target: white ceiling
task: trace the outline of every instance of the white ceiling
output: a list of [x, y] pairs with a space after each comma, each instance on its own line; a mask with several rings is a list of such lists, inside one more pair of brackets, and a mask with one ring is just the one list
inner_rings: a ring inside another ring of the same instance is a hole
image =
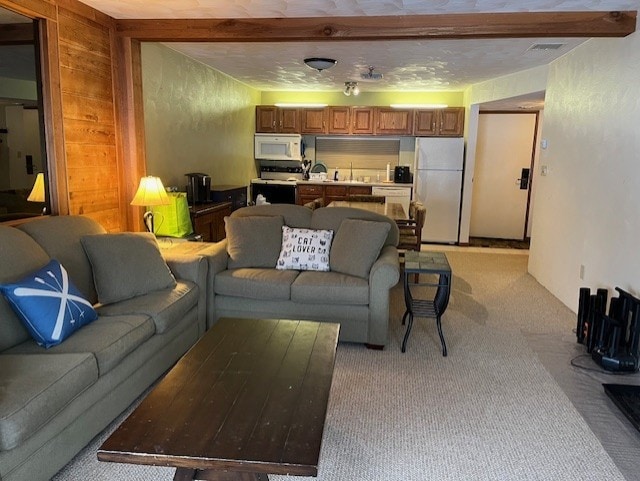
[[[258, 90], [342, 90], [345, 81], [358, 80], [361, 91], [424, 91], [461, 90], [474, 83], [549, 63], [587, 39], [530, 38], [521, 39], [443, 40], [415, 41], [271, 43], [174, 43], [165, 44]], [[404, 15], [421, 14], [555, 11], [588, 11], [639, 10], [640, 0], [529, 0], [520, 2], [499, 0], [190, 0], [82, 0], [87, 4], [115, 18], [121, 19], [142, 18], [267, 18]], [[317, 72], [304, 65], [303, 58], [316, 56], [334, 58], [339, 64], [328, 70]], [[562, 49], [551, 51], [528, 51], [534, 43], [564, 42]], [[360, 74], [367, 71], [370, 65], [385, 77], [378, 82], [368, 82], [361, 79]]]
[[[545, 64], [566, 53], [587, 39], [528, 39], [349, 42], [269, 43], [177, 43], [166, 45], [259, 90], [343, 90], [345, 81], [358, 80], [361, 91], [424, 91], [461, 90], [474, 83]], [[640, 0], [529, 0], [520, 2], [499, 0], [247, 0], [199, 0], [179, 1], [157, 0], [82, 0], [88, 4], [116, 18], [265, 18], [408, 15], [421, 14], [556, 11], [587, 11], [638, 10]], [[338, 65], [320, 73], [305, 66], [302, 59], [315, 56], [337, 59]], [[528, 51], [534, 43], [560, 42], [566, 44], [557, 51]], [[376, 72], [383, 73], [383, 79], [376, 82], [364, 82], [359, 75], [374, 66]]]

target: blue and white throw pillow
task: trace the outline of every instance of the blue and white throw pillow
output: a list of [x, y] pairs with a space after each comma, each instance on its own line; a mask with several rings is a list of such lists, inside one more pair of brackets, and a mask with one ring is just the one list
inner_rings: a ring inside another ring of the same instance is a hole
[[333, 237], [333, 230], [316, 230], [300, 228], [293, 228], [286, 226], [282, 226], [282, 245], [276, 268], [282, 270], [300, 270], [329, 271], [329, 254]]
[[17, 282], [10, 284], [0, 285], [0, 289], [35, 341], [41, 346], [48, 348], [60, 343], [81, 327], [97, 319], [97, 314], [90, 302], [86, 300], [70, 280], [67, 272], [57, 260], [51, 260], [47, 265]]

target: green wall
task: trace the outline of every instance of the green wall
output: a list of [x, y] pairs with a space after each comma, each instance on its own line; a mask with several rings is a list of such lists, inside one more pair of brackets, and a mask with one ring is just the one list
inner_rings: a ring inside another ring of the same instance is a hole
[[160, 176], [165, 186], [176, 186], [183, 190], [186, 183], [185, 173], [202, 172], [212, 176], [212, 185], [233, 184], [247, 185], [249, 180], [257, 176], [253, 152], [253, 140], [255, 125], [255, 105], [260, 103], [260, 92], [245, 85], [215, 70], [157, 43], [142, 43], [143, 88], [147, 165], [147, 174]]
[[257, 177], [256, 166], [253, 156], [253, 140], [255, 125], [255, 106], [287, 102], [325, 103], [331, 105], [385, 106], [394, 103], [442, 103], [452, 106], [464, 106], [464, 92], [363, 92], [358, 96], [345, 96], [341, 91], [329, 92], [257, 91], [218, 71], [158, 43], [142, 43], [143, 88], [147, 165], [148, 175], [158, 175], [166, 186], [175, 186], [183, 190], [186, 183], [185, 172], [202, 172], [211, 175], [213, 185], [232, 184], [247, 185], [250, 179]]
[[303, 91], [262, 91], [261, 96], [261, 105], [272, 105], [276, 103], [300, 103], [304, 102], [315, 103], [324, 103], [331, 105], [387, 106], [393, 103], [413, 103], [446, 104], [453, 107], [459, 107], [464, 106], [464, 92], [386, 92], [362, 92], [357, 96], [345, 96], [341, 91], [325, 92]]

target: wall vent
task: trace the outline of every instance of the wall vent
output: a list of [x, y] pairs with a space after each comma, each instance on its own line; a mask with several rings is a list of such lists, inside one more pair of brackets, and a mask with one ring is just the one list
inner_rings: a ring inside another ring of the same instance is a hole
[[529, 51], [540, 51], [557, 50], [564, 46], [566, 44], [562, 43], [537, 43], [526, 49]]

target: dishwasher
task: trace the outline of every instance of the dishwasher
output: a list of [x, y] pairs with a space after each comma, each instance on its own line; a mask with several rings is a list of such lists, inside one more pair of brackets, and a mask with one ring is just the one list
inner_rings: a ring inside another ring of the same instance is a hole
[[411, 198], [412, 188], [411, 186], [401, 186], [396, 185], [392, 186], [372, 186], [372, 195], [384, 196], [386, 202], [393, 202], [402, 204], [405, 214], [408, 215]]

